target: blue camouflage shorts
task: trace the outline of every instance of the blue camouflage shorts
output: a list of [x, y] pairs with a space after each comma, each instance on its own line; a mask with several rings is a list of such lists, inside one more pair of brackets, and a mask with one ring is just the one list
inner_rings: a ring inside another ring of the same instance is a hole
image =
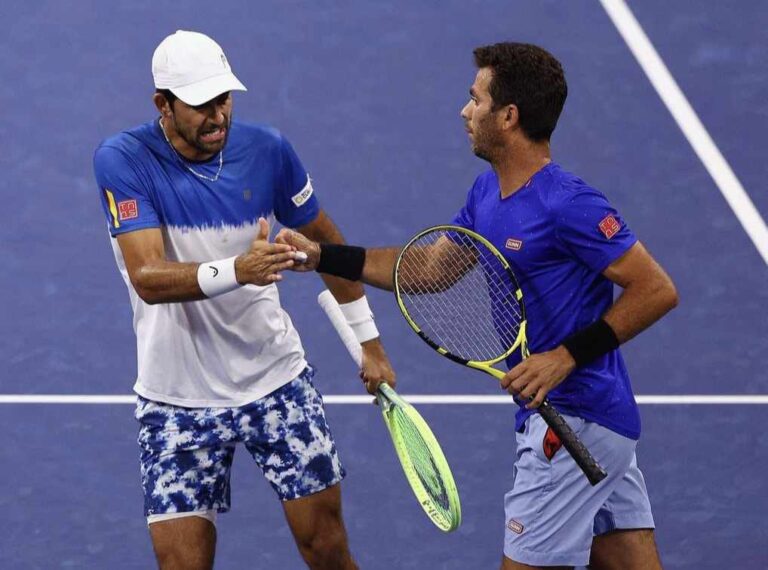
[[236, 444], [242, 441], [281, 500], [285, 501], [313, 494], [338, 483], [345, 475], [326, 421], [321, 396], [312, 383], [314, 369], [307, 367], [297, 378], [260, 400], [235, 408], [186, 408], [152, 401], [139, 397], [135, 415], [140, 424], [138, 442], [141, 449], [141, 472], [146, 516], [161, 514], [210, 510], [224, 513], [230, 509], [230, 473]]

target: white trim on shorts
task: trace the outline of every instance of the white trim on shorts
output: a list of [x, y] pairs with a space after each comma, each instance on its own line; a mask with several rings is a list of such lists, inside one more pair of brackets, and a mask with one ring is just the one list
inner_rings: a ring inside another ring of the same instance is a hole
[[202, 510], [200, 511], [177, 512], [173, 513], [151, 514], [146, 517], [148, 526], [154, 523], [160, 522], [193, 516], [199, 517], [208, 520], [213, 524], [216, 525], [217, 511], [215, 510]]

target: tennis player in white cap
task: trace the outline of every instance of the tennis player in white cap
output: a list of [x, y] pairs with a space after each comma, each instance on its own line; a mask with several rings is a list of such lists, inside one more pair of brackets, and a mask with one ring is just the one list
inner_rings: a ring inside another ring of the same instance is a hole
[[[284, 270], [301, 261], [290, 246], [268, 242], [270, 220], [274, 219], [318, 242], [343, 243], [342, 235], [320, 206], [307, 172], [289, 143], [276, 129], [232, 121], [232, 91], [245, 91], [219, 45], [202, 33], [179, 31], [165, 38], [155, 50], [152, 67], [156, 90], [153, 99], [160, 117], [104, 140], [95, 152], [94, 169], [116, 261], [126, 283], [134, 314], [138, 359], [136, 416], [140, 424], [141, 471], [146, 515], [160, 569], [212, 569], [216, 542], [215, 516], [230, 509], [229, 475], [236, 443], [243, 443], [277, 494], [300, 552], [310, 569], [355, 569], [342, 519], [339, 483], [345, 475], [324, 415], [322, 398], [313, 384], [314, 370], [307, 361], [298, 334], [280, 304], [276, 284]], [[373, 390], [378, 381], [395, 382], [361, 286], [333, 277], [323, 277], [354, 327], [365, 356], [361, 376]]]

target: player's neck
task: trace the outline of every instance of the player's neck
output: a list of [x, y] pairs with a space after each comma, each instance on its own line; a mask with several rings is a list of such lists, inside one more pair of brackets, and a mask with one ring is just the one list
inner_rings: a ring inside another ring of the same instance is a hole
[[493, 162], [492, 166], [497, 175], [499, 182], [501, 197], [506, 198], [524, 187], [528, 180], [551, 161], [551, 155], [548, 141], [536, 142], [525, 140], [509, 146], [499, 158]]

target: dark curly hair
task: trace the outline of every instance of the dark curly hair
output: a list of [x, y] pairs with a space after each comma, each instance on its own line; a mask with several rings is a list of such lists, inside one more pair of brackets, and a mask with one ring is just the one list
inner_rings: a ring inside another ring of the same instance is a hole
[[493, 110], [512, 103], [518, 108], [520, 125], [527, 137], [535, 141], [549, 140], [556, 126], [567, 96], [567, 85], [562, 67], [559, 61], [546, 50], [531, 44], [505, 42], [476, 48], [473, 53], [477, 68], [491, 68], [493, 73], [489, 91], [493, 101]]

